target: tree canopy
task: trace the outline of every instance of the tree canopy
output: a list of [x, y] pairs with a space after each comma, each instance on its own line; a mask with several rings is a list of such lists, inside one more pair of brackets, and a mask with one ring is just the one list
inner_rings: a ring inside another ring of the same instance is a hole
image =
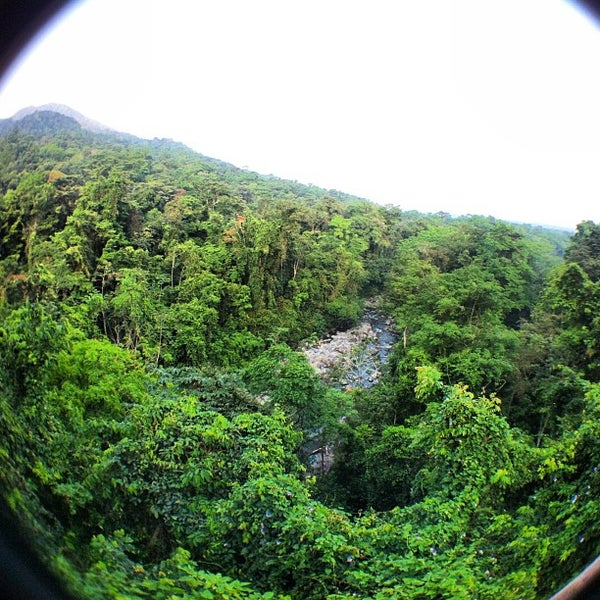
[[[93, 599], [154, 598], [327, 599], [541, 598], [554, 592], [600, 553], [600, 360], [599, 225], [584, 221], [573, 234], [475, 216], [425, 215], [377, 205], [349, 195], [243, 171], [170, 142], [87, 132], [61, 119], [38, 116], [0, 134], [0, 490], [6, 509], [44, 560], [76, 596]], [[375, 300], [397, 339], [382, 376], [368, 388], [335, 387], [320, 378], [301, 349], [328, 335], [355, 326]], [[333, 449], [331, 468], [316, 473], [309, 454], [316, 445]]]

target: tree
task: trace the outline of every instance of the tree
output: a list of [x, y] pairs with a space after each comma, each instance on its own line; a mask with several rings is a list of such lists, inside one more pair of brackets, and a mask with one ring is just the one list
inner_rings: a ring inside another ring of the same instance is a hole
[[600, 280], [600, 226], [591, 221], [585, 221], [577, 225], [576, 232], [572, 238], [565, 252], [564, 258], [565, 262], [573, 262], [578, 264], [586, 273], [592, 282], [596, 282]]
[[304, 355], [293, 351], [287, 345], [277, 344], [268, 349], [248, 364], [244, 371], [244, 376], [250, 390], [271, 406], [280, 406], [296, 426], [303, 431], [307, 432], [322, 425], [327, 421], [332, 407], [327, 405], [326, 389]]
[[[445, 391], [443, 402], [429, 402], [418, 426], [416, 443], [428, 458], [425, 465], [417, 475], [415, 488], [427, 494], [436, 489], [451, 494], [471, 490], [477, 503], [494, 501], [493, 487], [511, 484], [515, 471], [511, 458], [511, 438], [508, 424], [500, 412], [500, 400], [495, 397], [477, 397], [464, 385], [455, 385]], [[431, 389], [431, 369], [421, 369], [418, 376], [417, 396], [424, 389]], [[433, 370], [433, 382], [440, 381], [440, 374]]]

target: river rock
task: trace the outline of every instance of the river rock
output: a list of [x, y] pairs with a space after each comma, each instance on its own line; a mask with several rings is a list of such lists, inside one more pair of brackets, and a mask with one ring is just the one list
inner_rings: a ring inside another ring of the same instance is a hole
[[340, 388], [365, 388], [370, 387], [378, 381], [381, 373], [381, 367], [386, 361], [396, 339], [396, 335], [392, 330], [393, 322], [388, 318], [381, 316], [376, 311], [370, 310], [365, 313], [363, 320], [354, 328], [336, 333], [327, 338], [320, 340], [303, 351], [309, 362], [321, 377], [327, 382]]

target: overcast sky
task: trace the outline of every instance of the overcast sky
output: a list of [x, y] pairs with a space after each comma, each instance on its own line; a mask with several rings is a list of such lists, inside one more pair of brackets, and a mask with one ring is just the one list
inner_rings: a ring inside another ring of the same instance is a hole
[[70, 6], [37, 38], [4, 79], [0, 91], [0, 119], [24, 107], [57, 101], [113, 128], [149, 138], [166, 137], [184, 142], [195, 150], [249, 169], [351, 193], [408, 210], [492, 215], [504, 219], [575, 228], [582, 219], [600, 220], [600, 28], [566, 0], [420, 0], [87, 0]]

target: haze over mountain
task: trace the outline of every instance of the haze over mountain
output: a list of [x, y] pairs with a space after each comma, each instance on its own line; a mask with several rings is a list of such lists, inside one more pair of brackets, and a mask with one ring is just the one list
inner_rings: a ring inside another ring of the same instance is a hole
[[12, 116], [9, 120], [16, 122], [20, 121], [25, 117], [32, 114], [45, 111], [58, 113], [71, 118], [78, 122], [82, 128], [96, 132], [113, 132], [116, 131], [105, 125], [87, 117], [79, 112], [63, 104], [53, 103], [50, 103], [39, 106], [30, 106], [20, 110]]
[[[19, 110], [10, 118], [0, 120], [0, 133], [5, 133], [16, 126], [28, 130], [40, 132], [41, 129], [45, 130], [58, 131], [62, 128], [80, 127], [81, 129], [95, 133], [109, 134], [122, 140], [137, 141], [145, 140], [128, 132], [118, 131], [104, 124], [89, 118], [78, 111], [66, 105], [58, 103], [48, 103], [38, 106], [30, 106]], [[542, 216], [539, 221], [531, 222], [518, 221], [514, 220], [509, 222], [535, 225], [565, 231], [574, 231], [567, 226], [547, 225]], [[209, 157], [199, 152], [198, 155], [226, 164], [230, 164], [217, 157]], [[338, 193], [354, 198], [361, 197], [342, 190], [334, 190]], [[456, 217], [462, 215], [449, 211], [443, 211]], [[176, 144], [182, 143], [170, 139], [162, 140]], [[262, 176], [279, 178], [276, 173]], [[245, 167], [234, 166], [245, 171]], [[57, 120], [57, 114], [64, 118]], [[40, 120], [41, 114], [46, 116]], [[315, 187], [310, 183], [308, 187]], [[400, 204], [399, 208], [404, 208]]]

